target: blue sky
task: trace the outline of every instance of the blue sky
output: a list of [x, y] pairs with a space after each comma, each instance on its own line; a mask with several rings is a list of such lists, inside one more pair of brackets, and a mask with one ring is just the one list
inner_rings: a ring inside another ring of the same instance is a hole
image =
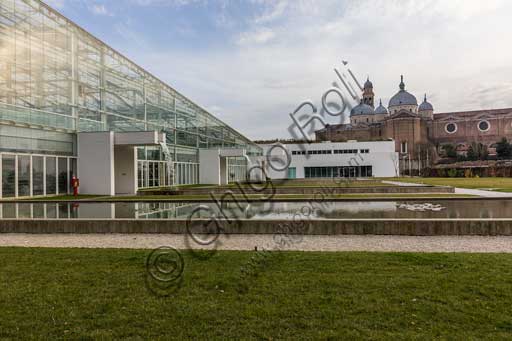
[[[236, 129], [252, 139], [288, 137], [287, 128], [291, 122], [288, 114], [307, 98], [318, 104], [323, 93], [337, 79], [332, 69], [348, 59], [351, 69], [362, 82], [368, 74], [373, 82], [376, 94], [385, 104], [398, 88], [400, 74], [404, 74], [407, 89], [420, 100], [426, 92], [436, 112], [512, 107], [512, 48], [508, 42], [512, 33], [508, 14], [512, 12], [512, 0], [452, 0], [448, 1], [370, 0], [347, 1], [339, 0], [65, 0], [50, 0], [46, 2], [81, 26], [216, 115]], [[338, 123], [333, 117], [330, 123]]]

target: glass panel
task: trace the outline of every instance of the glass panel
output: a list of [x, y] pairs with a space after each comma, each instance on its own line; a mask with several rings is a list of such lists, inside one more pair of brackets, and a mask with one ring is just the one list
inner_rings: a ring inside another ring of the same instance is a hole
[[18, 158], [18, 196], [30, 196], [30, 156], [23, 156], [19, 155]]
[[158, 186], [160, 185], [159, 178], [159, 164], [161, 164], [156, 162], [153, 164], [154, 170], [154, 186]]
[[17, 204], [13, 203], [8, 203], [10, 204], [5, 203], [3, 204], [2, 205], [2, 210], [3, 218], [16, 218], [16, 216]]
[[138, 180], [137, 178], [138, 188], [143, 187], [143, 166], [141, 162], [138, 162], [138, 168], [137, 172]]
[[19, 205], [18, 203], [18, 218], [22, 219], [25, 218], [32, 218], [31, 210], [32, 204], [24, 204], [20, 203]]
[[33, 218], [44, 218], [45, 208], [45, 204], [33, 204]]
[[15, 155], [3, 155], [2, 158], [2, 197], [15, 197]]
[[67, 158], [58, 158], [58, 193], [60, 194], [64, 194], [68, 193], [68, 183], [67, 178], [68, 174], [67, 163]]
[[149, 185], [149, 177], [148, 162], [144, 162], [143, 164], [144, 180], [144, 187], [148, 187]]
[[32, 160], [33, 178], [33, 195], [44, 195], [44, 158], [41, 156], [33, 156]]
[[46, 194], [49, 195], [56, 194], [56, 158], [54, 157], [47, 157], [46, 160]]
[[47, 204], [47, 218], [56, 218], [57, 216], [57, 204], [51, 203], [49, 204]]

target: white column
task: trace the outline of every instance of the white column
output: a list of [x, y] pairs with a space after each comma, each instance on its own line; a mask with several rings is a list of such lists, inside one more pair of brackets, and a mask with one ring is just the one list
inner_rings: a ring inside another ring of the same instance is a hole
[[80, 181], [79, 192], [85, 194], [115, 195], [114, 166], [114, 132], [95, 132], [93, 133], [78, 133], [78, 174]]

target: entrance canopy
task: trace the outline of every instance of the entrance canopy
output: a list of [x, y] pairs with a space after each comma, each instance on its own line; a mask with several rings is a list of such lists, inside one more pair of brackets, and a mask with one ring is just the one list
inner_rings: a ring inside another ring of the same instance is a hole
[[246, 157], [246, 150], [239, 148], [218, 148], [216, 149], [205, 149], [199, 150], [199, 176], [200, 174], [199, 182], [202, 184], [208, 184], [223, 185], [228, 184], [228, 170], [227, 157]]
[[80, 185], [79, 192], [85, 194], [100, 194], [104, 195], [127, 194], [135, 194], [137, 189], [137, 156], [135, 147], [142, 146], [160, 145], [166, 142], [166, 135], [157, 131], [117, 132], [109, 132], [86, 132], [78, 133], [78, 176], [80, 179]]

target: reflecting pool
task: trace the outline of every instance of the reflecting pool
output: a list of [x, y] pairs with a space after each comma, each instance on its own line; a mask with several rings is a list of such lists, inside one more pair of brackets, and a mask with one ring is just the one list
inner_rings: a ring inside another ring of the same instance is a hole
[[374, 201], [334, 202], [330, 201], [322, 202], [287, 202], [223, 203], [219, 205], [213, 202], [195, 203], [159, 202], [131, 202], [99, 203], [91, 202], [69, 203], [0, 203], [0, 219], [169, 219], [208, 218], [214, 215], [220, 218], [267, 219], [293, 219], [299, 217], [306, 217], [312, 219], [335, 219], [378, 218], [397, 219], [416, 218], [420, 219], [437, 218], [480, 218], [484, 219], [495, 218], [512, 218], [512, 200], [434, 200], [432, 201]]

